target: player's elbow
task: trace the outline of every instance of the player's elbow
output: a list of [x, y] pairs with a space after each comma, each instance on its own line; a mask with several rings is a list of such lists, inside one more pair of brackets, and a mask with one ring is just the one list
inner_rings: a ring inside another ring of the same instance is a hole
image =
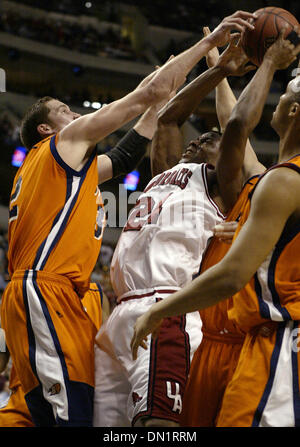
[[173, 135], [174, 131], [178, 131], [179, 127], [180, 127], [177, 121], [176, 116], [175, 118], [171, 112], [170, 114], [168, 109], [164, 109], [158, 113], [157, 126], [157, 131], [161, 136], [162, 134], [169, 135]]
[[244, 118], [243, 114], [235, 110], [230, 117], [227, 124], [226, 129], [236, 138], [240, 138], [247, 139], [250, 132], [249, 130], [250, 128], [249, 124], [245, 118]]
[[185, 108], [184, 110], [184, 102], [180, 100], [181, 99], [176, 97], [171, 100], [164, 105], [158, 113], [158, 125], [165, 126], [172, 126], [181, 127], [181, 126], [187, 118], [187, 113]]
[[227, 127], [229, 125], [233, 130], [233, 131], [243, 135], [243, 136], [248, 137], [252, 131], [254, 123], [252, 115], [249, 111], [250, 107], [248, 103], [244, 100], [242, 100], [237, 103], [232, 112], [228, 122]]
[[224, 290], [226, 290], [226, 295], [228, 296], [232, 296], [238, 292], [244, 287], [247, 282], [247, 280], [244, 276], [239, 264], [230, 264], [224, 273]]
[[146, 103], [150, 106], [159, 102], [163, 100], [169, 96], [170, 92], [170, 90], [165, 83], [160, 82], [159, 79], [153, 78], [144, 88], [144, 99]]
[[244, 281], [242, 277], [240, 276], [238, 276], [238, 272], [234, 272], [232, 276], [231, 277], [231, 283], [232, 291], [231, 296], [240, 291], [245, 285], [247, 281]]

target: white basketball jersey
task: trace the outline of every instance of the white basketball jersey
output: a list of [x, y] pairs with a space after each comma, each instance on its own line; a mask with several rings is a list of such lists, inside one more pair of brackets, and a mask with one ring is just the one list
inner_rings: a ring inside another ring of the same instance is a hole
[[177, 165], [153, 178], [140, 196], [135, 206], [131, 211], [127, 222], [120, 237], [114, 253], [111, 265], [111, 280], [115, 293], [119, 297], [128, 292], [164, 286], [180, 288], [192, 280], [193, 275], [198, 272], [204, 251], [209, 240], [213, 235], [212, 231], [215, 225], [225, 218], [209, 195], [208, 191], [206, 173], [209, 167], [205, 164], [185, 163]]

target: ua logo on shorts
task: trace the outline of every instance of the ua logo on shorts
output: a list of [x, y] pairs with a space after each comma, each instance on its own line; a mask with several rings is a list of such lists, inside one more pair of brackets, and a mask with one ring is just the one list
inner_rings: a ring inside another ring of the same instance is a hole
[[168, 381], [166, 382], [167, 390], [167, 395], [170, 399], [174, 399], [174, 404], [172, 410], [172, 411], [181, 413], [182, 409], [182, 399], [180, 393], [180, 387], [179, 383], [175, 382], [173, 382], [173, 385], [175, 385], [175, 394], [172, 393], [172, 382]]

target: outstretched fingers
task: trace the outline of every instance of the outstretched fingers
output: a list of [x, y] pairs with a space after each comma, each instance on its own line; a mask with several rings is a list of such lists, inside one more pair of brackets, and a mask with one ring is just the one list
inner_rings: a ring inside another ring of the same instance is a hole
[[147, 338], [149, 334], [152, 334], [152, 338], [156, 339], [159, 333], [162, 320], [156, 319], [151, 318], [151, 312], [147, 312], [147, 313], [139, 317], [135, 323], [133, 336], [130, 345], [133, 360], [136, 360], [139, 346], [146, 350], [148, 349]]
[[147, 336], [137, 333], [136, 329], [135, 327], [134, 332], [130, 345], [133, 360], [136, 360], [137, 358], [137, 353], [138, 349], [140, 346], [144, 349], [146, 350], [148, 349], [147, 340]]
[[229, 17], [239, 17], [245, 19], [245, 20], [250, 19], [256, 19], [258, 17], [256, 13], [251, 13], [247, 11], [238, 10], [233, 14]]
[[222, 222], [221, 224], [217, 224], [214, 228], [214, 236], [218, 238], [220, 241], [224, 242], [231, 243], [238, 225], [239, 224], [235, 221], [231, 221], [233, 222]]
[[209, 35], [210, 33], [211, 35], [211, 32], [208, 26], [204, 26], [202, 30], [205, 37]]
[[234, 28], [234, 26], [236, 27], [241, 31], [242, 31], [246, 28], [253, 30], [255, 27], [250, 21], [242, 19], [243, 18], [233, 18], [235, 19], [231, 19], [228, 23], [231, 23]]

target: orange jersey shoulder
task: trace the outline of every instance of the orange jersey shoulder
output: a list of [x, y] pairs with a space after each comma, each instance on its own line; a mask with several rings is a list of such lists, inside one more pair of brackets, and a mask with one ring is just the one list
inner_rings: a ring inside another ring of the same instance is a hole
[[105, 215], [101, 195], [98, 188], [97, 159], [95, 151], [91, 156], [81, 171], [76, 171], [70, 168], [62, 159], [57, 151], [56, 144], [58, 136], [54, 136], [43, 140], [33, 147], [26, 158], [24, 164], [18, 171], [15, 178], [10, 202], [9, 237], [9, 248], [8, 255], [10, 276], [16, 271], [30, 269], [43, 270], [67, 276], [79, 290], [83, 291], [88, 288], [90, 274], [98, 257], [102, 238], [102, 232], [105, 222]]
[[[203, 323], [203, 329], [209, 331], [215, 331], [220, 332], [225, 330], [231, 333], [240, 333], [240, 331], [233, 322], [228, 320], [228, 310], [232, 305], [232, 299], [227, 299], [229, 300], [222, 301], [216, 305], [200, 311], [201, 318]], [[220, 241], [218, 238], [214, 237], [210, 243], [204, 255], [201, 265], [201, 273], [205, 271], [219, 262], [223, 259], [231, 245]], [[246, 182], [239, 196], [237, 201], [226, 217], [226, 221], [238, 221], [241, 216], [241, 212], [248, 199], [249, 194], [254, 187], [260, 176], [254, 176]]]
[[[257, 271], [254, 276], [244, 288], [234, 296], [233, 306], [229, 313], [229, 317], [237, 322], [239, 325], [247, 330], [268, 320], [281, 321], [292, 319], [296, 320], [300, 319], [300, 308], [299, 304], [300, 294], [300, 226], [297, 222], [293, 227], [285, 227], [276, 245], [262, 264]], [[300, 156], [298, 155], [283, 163], [273, 166], [265, 172], [284, 167], [292, 169], [300, 174]], [[237, 233], [246, 221], [249, 215], [251, 207], [251, 199], [255, 190], [254, 188], [248, 200], [245, 204]], [[265, 173], [260, 178], [264, 177]]]

